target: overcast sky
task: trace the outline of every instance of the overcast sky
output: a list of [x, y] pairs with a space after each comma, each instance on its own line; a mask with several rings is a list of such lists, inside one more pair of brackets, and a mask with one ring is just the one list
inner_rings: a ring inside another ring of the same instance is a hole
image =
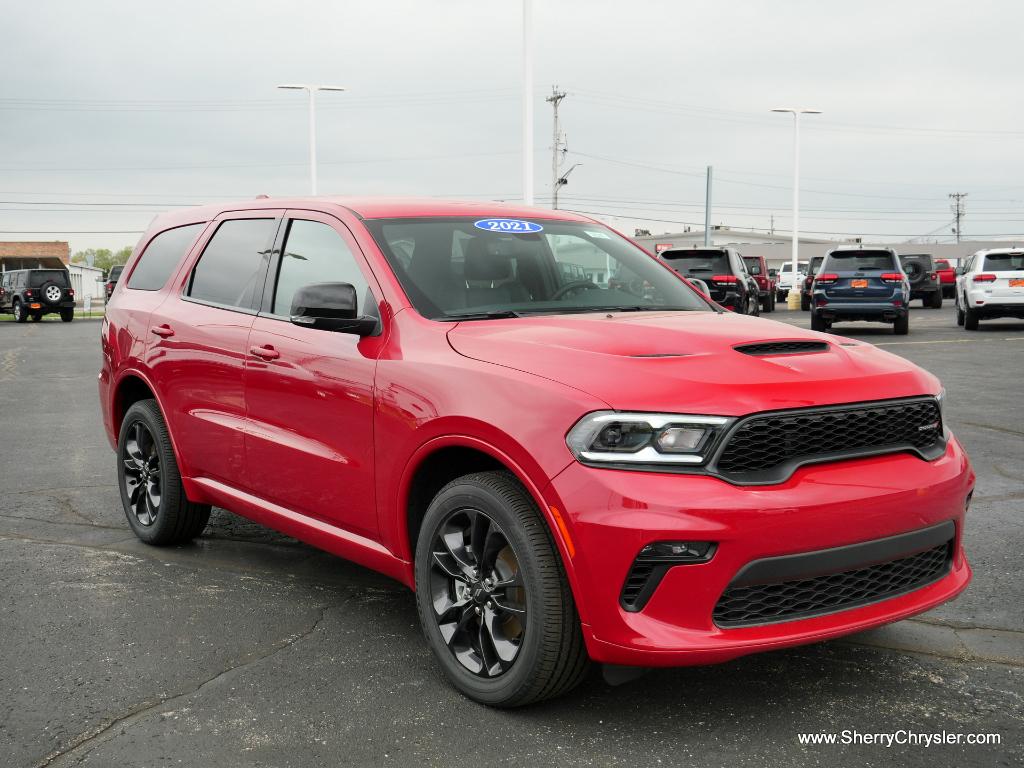
[[[34, 3], [4, 2], [0, 81], [0, 239], [69, 239], [73, 249], [132, 245], [154, 214], [171, 206], [261, 194], [306, 194], [308, 185], [305, 101], [301, 93], [274, 90], [280, 82], [320, 82], [349, 88], [319, 97], [321, 193], [437, 195], [517, 200], [520, 196], [521, 3], [517, 0], [338, 0], [334, 2], [149, 2], [41, 0]], [[873, 237], [949, 236], [951, 192], [969, 192], [964, 232], [968, 237], [1024, 233], [1024, 181], [1019, 170], [1024, 134], [1019, 32], [1024, 26], [1024, 2], [787, 0], [783, 2], [535, 0], [536, 196], [541, 205], [550, 201], [551, 108], [544, 100], [555, 82], [569, 93], [561, 107], [570, 150], [563, 169], [580, 162], [564, 192], [562, 207], [596, 213], [616, 227], [672, 231], [703, 220], [704, 166], [715, 166], [714, 223], [747, 228], [791, 228], [792, 117], [768, 112], [773, 106], [809, 106], [825, 113], [805, 118], [802, 145], [802, 232]]]

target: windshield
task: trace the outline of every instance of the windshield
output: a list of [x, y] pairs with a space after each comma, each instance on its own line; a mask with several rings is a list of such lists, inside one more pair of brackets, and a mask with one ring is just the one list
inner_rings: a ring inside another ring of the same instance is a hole
[[[784, 272], [792, 272], [792, 261], [787, 261], [782, 264], [781, 271]], [[807, 262], [798, 262], [798, 271], [805, 272], [807, 268]]]
[[835, 252], [827, 255], [828, 270], [837, 271], [895, 270], [896, 268], [893, 255], [890, 251], [850, 251], [848, 252]]
[[29, 273], [29, 278], [28, 287], [33, 288], [39, 288], [48, 282], [52, 282], [63, 288], [69, 287], [68, 274], [65, 270], [34, 270]]
[[638, 247], [599, 224], [545, 220], [448, 218], [370, 219], [364, 223], [377, 242], [417, 312], [432, 319], [482, 319], [523, 315], [605, 311], [712, 310], [698, 294]]
[[733, 273], [727, 254], [717, 250], [706, 251], [698, 250], [689, 250], [687, 251], [664, 251], [659, 256], [673, 269], [687, 276], [700, 277], [710, 277], [714, 275], [728, 275]]
[[1005, 253], [1001, 254], [989, 254], [985, 256], [985, 268], [994, 271], [1017, 271], [1024, 270], [1024, 253]]

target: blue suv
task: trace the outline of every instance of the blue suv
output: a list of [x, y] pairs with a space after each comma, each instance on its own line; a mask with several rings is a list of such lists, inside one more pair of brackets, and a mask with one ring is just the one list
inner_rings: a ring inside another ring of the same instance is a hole
[[895, 335], [906, 335], [909, 331], [909, 312], [910, 288], [908, 279], [895, 252], [884, 248], [841, 248], [829, 251], [813, 281], [811, 292], [811, 328], [817, 331], [828, 331], [834, 322], [863, 320], [893, 324]]

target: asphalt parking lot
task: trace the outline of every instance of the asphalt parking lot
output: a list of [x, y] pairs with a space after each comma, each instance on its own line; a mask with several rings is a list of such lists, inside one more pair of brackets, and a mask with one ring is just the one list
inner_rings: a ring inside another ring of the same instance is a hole
[[[597, 673], [566, 698], [518, 711], [493, 711], [467, 701], [445, 684], [420, 636], [412, 594], [394, 582], [217, 510], [205, 537], [186, 548], [154, 549], [136, 542], [124, 520], [114, 480], [114, 457], [102, 432], [96, 394], [99, 321], [0, 323], [0, 654], [0, 764], [12, 766], [128, 766], [164, 764], [234, 766], [404, 765], [846, 765], [1019, 765], [1024, 758], [1024, 589], [1021, 572], [1024, 471], [1024, 321], [987, 321], [973, 334], [956, 327], [950, 302], [941, 310], [913, 309], [910, 336], [896, 338], [887, 326], [837, 325], [835, 331], [875, 343], [936, 373], [946, 383], [949, 421], [973, 459], [978, 480], [965, 538], [976, 579], [962, 597], [920, 617], [849, 639], [741, 659], [721, 666], [656, 671], [629, 685], [609, 688]], [[800, 745], [799, 733], [878, 733], [900, 731], [998, 734], [1000, 745]], [[809, 314], [782, 310], [769, 317], [808, 328]]]

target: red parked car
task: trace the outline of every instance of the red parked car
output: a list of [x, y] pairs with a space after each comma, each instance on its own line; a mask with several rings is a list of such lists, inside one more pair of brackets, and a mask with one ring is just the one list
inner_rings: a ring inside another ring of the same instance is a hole
[[[702, 664], [857, 632], [925, 611], [961, 593], [972, 577], [960, 540], [975, 475], [963, 450], [944, 423], [941, 385], [932, 374], [870, 345], [723, 311], [702, 298], [672, 270], [597, 221], [567, 212], [474, 202], [310, 198], [255, 201], [172, 212], [156, 219], [126, 266], [103, 323], [99, 394], [128, 523], [139, 538], [154, 545], [182, 542], [201, 534], [215, 504], [388, 575], [415, 589], [425, 638], [449, 680], [470, 698], [492, 705], [515, 706], [555, 696], [579, 683], [590, 662], [647, 667]], [[566, 263], [578, 264], [589, 277], [567, 276]]]
[[951, 298], [955, 297], [956, 287], [956, 277], [955, 270], [948, 260], [944, 259], [936, 259], [934, 263], [935, 270], [938, 276], [942, 291], [943, 298]]
[[775, 307], [776, 285], [776, 278], [771, 273], [763, 256], [744, 256], [743, 258], [750, 274], [758, 284], [761, 307], [761, 312], [766, 313], [774, 312]]

